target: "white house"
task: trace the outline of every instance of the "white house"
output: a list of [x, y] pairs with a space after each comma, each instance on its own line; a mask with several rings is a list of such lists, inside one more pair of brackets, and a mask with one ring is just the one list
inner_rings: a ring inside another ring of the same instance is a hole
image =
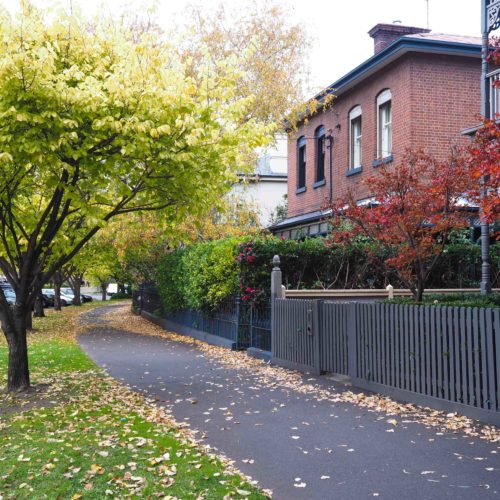
[[260, 213], [260, 223], [265, 227], [269, 225], [271, 217], [277, 206], [282, 203], [287, 192], [287, 135], [277, 135], [275, 146], [264, 151], [257, 163], [254, 173], [250, 175], [241, 175], [239, 183], [233, 187], [232, 193], [237, 195], [241, 198], [257, 207]]

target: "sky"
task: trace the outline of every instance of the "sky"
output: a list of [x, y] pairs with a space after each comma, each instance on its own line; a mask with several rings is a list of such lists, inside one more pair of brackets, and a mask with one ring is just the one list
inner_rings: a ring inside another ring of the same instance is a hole
[[[389, 23], [400, 20], [402, 24], [427, 28], [427, 0], [281, 0], [282, 4], [286, 5], [294, 22], [302, 23], [314, 41], [309, 55], [310, 69], [310, 91], [315, 92], [331, 84], [373, 54], [373, 41], [367, 33], [375, 25], [382, 22]], [[429, 8], [429, 26], [433, 31], [442, 33], [480, 36], [480, 0], [428, 0]], [[217, 6], [221, 0], [157, 0], [158, 10], [158, 23], [168, 27], [172, 19], [181, 17], [188, 4], [201, 4], [209, 8]], [[95, 14], [103, 9], [115, 13], [125, 5], [133, 7], [140, 4], [140, 0], [72, 0], [79, 4], [84, 13]], [[247, 0], [224, 0], [223, 3], [235, 6], [244, 6]], [[6, 6], [12, 9], [16, 0], [0, 0]], [[46, 5], [51, 0], [33, 0], [35, 4]], [[71, 0], [59, 0], [60, 5], [70, 4]]]

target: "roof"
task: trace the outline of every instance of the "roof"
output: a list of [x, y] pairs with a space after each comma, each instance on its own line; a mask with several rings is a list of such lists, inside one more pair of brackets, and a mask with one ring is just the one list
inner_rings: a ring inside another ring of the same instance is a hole
[[283, 229], [289, 227], [304, 223], [309, 223], [313, 222], [318, 221], [331, 214], [331, 209], [326, 210], [320, 210], [296, 216], [285, 219], [269, 227], [268, 229], [273, 230]]
[[356, 85], [369, 76], [378, 71], [400, 57], [409, 52], [418, 52], [481, 58], [481, 38], [477, 37], [436, 33], [419, 33], [402, 36], [379, 52], [368, 59], [315, 96], [319, 101], [323, 100], [326, 95], [331, 94], [339, 95]]
[[405, 35], [404, 38], [415, 38], [440, 41], [446, 42], [450, 42], [466, 44], [475, 45], [481, 45], [481, 37], [468, 36], [462, 35], [458, 35], [439, 33], [434, 33], [419, 33], [415, 34]]

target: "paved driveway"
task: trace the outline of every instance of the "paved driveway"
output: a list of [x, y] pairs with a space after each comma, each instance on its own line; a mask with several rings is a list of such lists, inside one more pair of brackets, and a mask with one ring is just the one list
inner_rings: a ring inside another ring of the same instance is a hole
[[109, 306], [88, 313], [88, 319], [102, 322], [101, 326], [79, 336], [80, 345], [97, 363], [105, 367], [111, 375], [138, 390], [159, 398], [160, 403], [170, 408], [177, 421], [187, 423], [203, 435], [206, 442], [234, 460], [240, 470], [258, 480], [261, 487], [273, 489], [275, 499], [362, 499], [369, 498], [392, 499], [467, 499], [500, 498], [500, 443], [493, 443], [452, 433], [439, 434], [436, 429], [414, 423], [391, 426], [385, 416], [347, 403], [331, 403], [276, 386], [262, 385], [249, 370], [225, 368], [194, 345], [158, 337], [149, 337], [114, 329], [101, 318]]

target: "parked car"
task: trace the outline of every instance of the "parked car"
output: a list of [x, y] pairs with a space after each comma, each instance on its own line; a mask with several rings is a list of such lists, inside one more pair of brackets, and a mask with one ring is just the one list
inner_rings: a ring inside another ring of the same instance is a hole
[[15, 304], [16, 298], [16, 294], [10, 289], [5, 289], [4, 287], [4, 294], [7, 301], [9, 305], [13, 306]]
[[[61, 288], [61, 292], [68, 296], [69, 298], [70, 296], [73, 302], [74, 299], [74, 293], [71, 288]], [[84, 302], [92, 302], [93, 298], [89, 295], [84, 294], [80, 293], [81, 301]]]
[[[64, 306], [68, 306], [72, 304], [73, 298], [74, 297], [70, 297], [65, 294], [61, 292], [60, 296], [61, 300], [61, 305]], [[43, 290], [42, 288], [42, 294], [47, 296], [50, 301], [51, 299], [53, 304], [54, 303], [55, 297], [55, 291], [52, 289], [48, 289], [44, 288]]]
[[50, 296], [42, 292], [43, 306], [45, 308], [54, 306], [54, 295]]

